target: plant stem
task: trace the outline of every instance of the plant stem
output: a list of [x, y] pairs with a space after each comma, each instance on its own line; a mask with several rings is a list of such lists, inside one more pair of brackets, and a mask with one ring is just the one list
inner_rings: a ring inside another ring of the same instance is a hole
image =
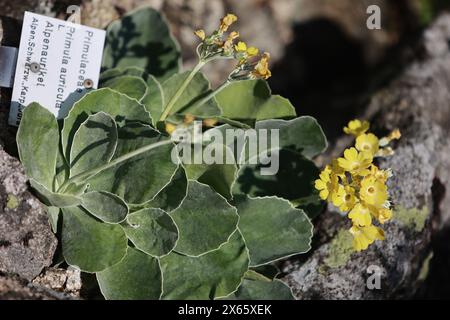
[[159, 120], [160, 121], [164, 121], [169, 115], [173, 107], [185, 90], [194, 77], [198, 72], [205, 64], [207, 62], [200, 60], [199, 62], [184, 81], [183, 82], [174, 95], [170, 100], [166, 106]]
[[170, 139], [150, 144], [145, 146], [123, 155], [117, 158], [110, 162], [95, 168], [90, 169], [75, 176], [65, 181], [58, 190], [58, 192], [64, 192], [67, 187], [72, 183], [79, 183], [87, 179], [93, 175], [103, 171], [123, 162], [131, 158], [139, 155], [146, 152], [164, 145], [172, 144], [172, 141]]
[[226, 82], [222, 83], [219, 87], [212, 91], [206, 96], [192, 106], [192, 108], [193, 110], [204, 105], [204, 104], [210, 100], [227, 87], [231, 84], [231, 83], [232, 82], [227, 80]]

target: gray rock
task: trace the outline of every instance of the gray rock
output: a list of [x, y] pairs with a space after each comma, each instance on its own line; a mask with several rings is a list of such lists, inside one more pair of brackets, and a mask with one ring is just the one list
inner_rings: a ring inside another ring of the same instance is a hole
[[17, 276], [8, 276], [0, 274], [0, 300], [68, 300], [73, 299], [72, 297], [63, 293], [54, 291], [48, 288], [38, 285], [31, 284]]
[[57, 241], [50, 227], [46, 213], [43, 206], [27, 189], [27, 180], [20, 162], [16, 159], [10, 156], [0, 148], [0, 271], [7, 273], [17, 274], [23, 278], [31, 280], [41, 273], [43, 268], [50, 265], [57, 245]]

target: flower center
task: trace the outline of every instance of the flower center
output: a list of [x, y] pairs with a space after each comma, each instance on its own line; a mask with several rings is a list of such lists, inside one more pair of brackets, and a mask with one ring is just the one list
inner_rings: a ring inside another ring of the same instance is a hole
[[369, 149], [370, 151], [371, 147], [369, 144], [364, 144], [363, 147], [363, 149], [368, 151]]
[[375, 191], [374, 187], [370, 187], [367, 189], [368, 193], [373, 194]]
[[347, 194], [344, 199], [345, 199], [346, 202], [349, 202], [351, 199], [351, 195], [349, 194]]

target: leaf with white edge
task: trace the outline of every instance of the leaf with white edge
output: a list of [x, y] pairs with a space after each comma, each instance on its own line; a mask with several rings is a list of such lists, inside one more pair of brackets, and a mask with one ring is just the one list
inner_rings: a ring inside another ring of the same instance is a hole
[[281, 281], [276, 279], [272, 281], [252, 280], [244, 278], [244, 279], [237, 291], [224, 300], [295, 300], [292, 293], [291, 289], [287, 285]]
[[165, 187], [169, 184], [178, 168], [178, 164], [172, 162], [171, 153], [173, 146], [168, 139], [148, 125], [141, 124], [136, 122], [125, 125], [118, 130], [119, 139], [113, 161], [121, 156], [131, 153], [142, 147], [167, 140], [170, 143], [158, 147], [134, 157], [102, 171], [87, 181], [90, 185], [90, 190], [107, 191], [115, 194], [126, 201], [126, 203], [132, 205], [143, 204], [151, 200]]
[[147, 255], [133, 248], [128, 247], [127, 253], [123, 260], [111, 267], [96, 274], [100, 289], [105, 298], [111, 300], [155, 300], [159, 299], [162, 292], [162, 275], [159, 264], [158, 259]]
[[153, 125], [156, 125], [157, 121], [161, 115], [163, 111], [165, 104], [165, 99], [162, 86], [158, 80], [152, 76], [148, 76], [147, 83], [148, 89], [146, 94], [140, 101], [145, 107], [152, 117], [153, 121]]
[[186, 195], [187, 191], [188, 180], [186, 174], [185, 170], [181, 165], [179, 167], [169, 184], [156, 195], [152, 200], [145, 204], [146, 207], [155, 208], [160, 208], [166, 212], [170, 212], [179, 207]]
[[214, 299], [227, 296], [231, 293], [235, 291], [240, 284], [243, 276], [248, 269], [248, 252], [241, 235], [236, 231], [232, 236], [229, 241], [218, 250], [213, 251], [197, 258], [194, 257], [184, 256], [174, 252], [161, 259], [161, 266], [164, 277], [163, 286], [163, 299], [204, 299]]
[[291, 118], [296, 116], [295, 108], [291, 105], [289, 101], [279, 96], [273, 96], [267, 82], [260, 80], [236, 81], [217, 94], [216, 98], [219, 106], [221, 108], [223, 117], [244, 122], [246, 123], [259, 120], [283, 118]]
[[204, 158], [202, 164], [194, 164], [194, 159], [190, 159], [190, 164], [185, 164], [186, 172], [189, 178], [211, 186], [219, 194], [228, 199], [232, 198], [231, 188], [236, 176], [237, 168], [235, 161], [233, 152], [226, 146], [222, 144], [210, 143], [212, 144], [207, 145], [203, 151], [203, 156], [209, 159]]
[[239, 228], [249, 250], [250, 256], [251, 266], [256, 266], [266, 264], [293, 255], [307, 252], [311, 247], [312, 229], [312, 225], [305, 213], [302, 210], [293, 208], [288, 201], [276, 197], [256, 198], [250, 198], [246, 196], [235, 197], [234, 204], [238, 210], [239, 218]]
[[30, 178], [30, 184], [37, 194], [39, 198], [44, 204], [48, 206], [52, 206], [61, 208], [66, 207], [72, 207], [77, 206], [81, 204], [81, 198], [77, 196], [69, 194], [61, 193], [56, 193], [49, 190], [44, 186], [38, 182]]
[[142, 78], [136, 76], [132, 76], [126, 75], [128, 76], [122, 76], [115, 78], [109, 80], [103, 83], [102, 87], [106, 87], [122, 93], [128, 96], [137, 100], [142, 99], [145, 95], [147, 91], [147, 86], [145, 82]]
[[59, 132], [57, 120], [54, 115], [45, 108], [36, 103], [32, 103], [24, 109], [21, 121], [17, 134], [17, 140], [19, 155], [27, 176], [38, 182], [50, 190], [53, 190], [59, 142]]
[[148, 208], [150, 209], [143, 209], [130, 214], [127, 219], [128, 224], [122, 225], [127, 236], [136, 247], [138, 249], [150, 255], [157, 257], [163, 256], [171, 252], [175, 246], [178, 239], [178, 230], [172, 218], [167, 213], [160, 209]]
[[103, 69], [115, 68], [116, 67], [123, 68], [131, 66], [135, 66], [143, 69], [148, 73], [153, 75], [158, 78], [166, 78], [179, 70], [181, 56], [178, 44], [171, 34], [168, 26], [165, 20], [158, 11], [147, 7], [133, 11], [108, 26], [102, 64]]
[[146, 84], [147, 88], [145, 95], [139, 99], [140, 101], [145, 107], [152, 117], [154, 127], [156, 124], [156, 120], [158, 120], [163, 110], [163, 107], [165, 103], [161, 85], [157, 79], [153, 76], [146, 73], [143, 69], [135, 67], [128, 67], [126, 68], [116, 68], [107, 70], [101, 74], [100, 82], [100, 86], [103, 87], [103, 84], [107, 83], [116, 79], [123, 76], [132, 76], [141, 78]]
[[238, 216], [235, 208], [228, 203], [224, 198], [212, 190], [209, 186], [190, 180], [188, 186], [188, 190], [187, 195], [180, 207], [175, 210], [170, 214], [178, 227], [179, 231], [179, 240], [175, 249], [177, 252], [191, 256], [198, 256], [212, 250], [218, 249], [222, 244], [226, 243], [236, 229], [238, 220]]
[[[211, 99], [204, 104], [200, 106], [195, 103], [199, 101], [207, 94], [211, 91], [210, 84], [206, 77], [199, 71], [194, 77], [185, 90], [181, 95], [171, 110], [170, 115], [175, 114], [189, 114], [202, 117], [213, 117], [221, 114], [221, 111], [215, 99]], [[189, 75], [189, 71], [174, 75], [162, 83], [162, 88], [165, 102], [168, 103], [175, 94], [181, 85]], [[160, 114], [153, 114], [153, 116], [159, 118]]]
[[99, 83], [100, 87], [103, 87], [105, 83], [111, 80], [124, 76], [132, 76], [144, 79], [145, 80], [146, 79], [148, 75], [145, 71], [144, 69], [138, 67], [132, 66], [130, 67], [120, 68], [116, 68], [108, 69], [101, 73], [100, 76]]
[[109, 162], [113, 156], [117, 145], [118, 136], [116, 124], [113, 118], [104, 112], [99, 112], [88, 117], [81, 125], [74, 136], [70, 156], [71, 163], [70, 176], [73, 177], [88, 170]]
[[[280, 148], [288, 149], [298, 153], [309, 159], [323, 152], [327, 147], [327, 142], [323, 130], [314, 118], [307, 116], [303, 116], [289, 121], [283, 120], [273, 120], [257, 121], [255, 128], [257, 130], [266, 129], [268, 145], [265, 149], [258, 148], [258, 153], [275, 147]], [[271, 129], [279, 130], [279, 138], [276, 146], [272, 146], [270, 143], [271, 139]]]
[[[314, 186], [314, 181], [319, 176], [319, 171], [312, 161], [293, 151], [286, 149], [281, 149], [278, 154], [271, 152], [271, 165], [264, 165], [260, 163], [261, 158], [257, 159], [258, 164], [246, 164], [241, 166], [238, 172], [236, 181], [233, 187], [233, 194], [247, 194], [254, 197], [261, 196], [277, 196], [289, 200], [295, 200], [307, 198], [315, 195]], [[265, 170], [271, 166], [274, 174], [264, 175], [261, 170]]]
[[58, 231], [58, 223], [60, 215], [60, 211], [61, 211], [59, 207], [48, 206], [46, 207], [47, 211], [47, 215], [49, 219], [49, 222], [52, 228], [52, 231], [55, 233], [59, 232]]
[[103, 223], [90, 216], [86, 211], [79, 207], [72, 207], [68, 208], [63, 208], [62, 240], [62, 246], [63, 254], [67, 263], [78, 268], [84, 272], [98, 272], [106, 269], [116, 264], [122, 260], [127, 251], [127, 238], [121, 227], [117, 225]]
[[119, 197], [111, 193], [103, 191], [94, 191], [85, 193], [81, 196], [82, 202], [82, 207], [94, 216], [103, 221], [109, 223], [116, 224], [124, 221], [127, 216], [129, 210], [127, 204]]
[[256, 266], [258, 267], [253, 267], [252, 270], [248, 270], [250, 271], [254, 271], [254, 272], [263, 276], [271, 280], [275, 279], [280, 272], [280, 270], [276, 266], [269, 264], [265, 264], [267, 265]]
[[108, 88], [104, 88], [93, 91], [85, 96], [74, 105], [67, 116], [64, 120], [64, 124], [61, 135], [62, 146], [67, 159], [69, 158], [72, 141], [76, 132], [80, 126], [90, 115], [100, 112], [108, 114], [115, 120], [117, 125], [121, 127], [126, 123], [134, 121], [151, 124], [152, 120], [149, 114], [145, 109], [138, 101], [118, 92]]

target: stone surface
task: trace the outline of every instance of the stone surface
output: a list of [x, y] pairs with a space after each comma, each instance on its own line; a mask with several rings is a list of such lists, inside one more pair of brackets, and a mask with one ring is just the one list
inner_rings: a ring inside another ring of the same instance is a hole
[[57, 245], [57, 241], [50, 227], [46, 213], [43, 206], [28, 190], [27, 179], [24, 173], [23, 169], [18, 160], [8, 155], [4, 150], [0, 149], [0, 272], [17, 274], [23, 278], [31, 280], [41, 273], [43, 268], [50, 265]]
[[24, 280], [16, 276], [9, 276], [0, 274], [0, 300], [66, 300], [73, 299], [72, 297], [63, 293], [54, 291], [48, 288], [39, 285], [35, 285], [31, 284]]
[[46, 268], [43, 273], [39, 276], [33, 280], [33, 284], [35, 284], [49, 288], [55, 291], [62, 292], [74, 297], [79, 297], [82, 286], [81, 272], [73, 267], [69, 267], [68, 269], [56, 268]]
[[[388, 181], [391, 197], [397, 211], [402, 211], [402, 216], [411, 215], [411, 219], [396, 219], [395, 212], [393, 220], [385, 224], [386, 241], [378, 241], [366, 251], [353, 254], [341, 267], [329, 268], [326, 263], [334, 235], [340, 230], [350, 227], [348, 220], [329, 210], [321, 215], [318, 225], [315, 249], [306, 259], [290, 261], [283, 267], [287, 275], [284, 279], [293, 287], [296, 297], [300, 299], [382, 299], [412, 297], [417, 291], [423, 280], [424, 262], [433, 265], [434, 258], [429, 259], [433, 243], [430, 237], [439, 238], [440, 231], [448, 225], [449, 209], [442, 204], [450, 202], [450, 196], [446, 190], [450, 190], [449, 171], [450, 88], [450, 52], [448, 44], [450, 37], [450, 15], [442, 15], [425, 33], [421, 45], [417, 50], [417, 59], [397, 80], [376, 95], [362, 117], [372, 120], [376, 132], [384, 133], [395, 128], [400, 128], [403, 135], [395, 149], [395, 155], [380, 162], [380, 166], [384, 168], [391, 167], [395, 176]], [[369, 290], [365, 284], [371, 274], [367, 271], [370, 266], [376, 266], [381, 273], [381, 290]], [[404, 221], [419, 221], [424, 218], [424, 226], [410, 225]], [[344, 138], [341, 143], [335, 145], [342, 149], [349, 140]], [[339, 153], [336, 148], [330, 153]], [[413, 216], [425, 214], [425, 217]], [[443, 287], [450, 285], [440, 283]]]

